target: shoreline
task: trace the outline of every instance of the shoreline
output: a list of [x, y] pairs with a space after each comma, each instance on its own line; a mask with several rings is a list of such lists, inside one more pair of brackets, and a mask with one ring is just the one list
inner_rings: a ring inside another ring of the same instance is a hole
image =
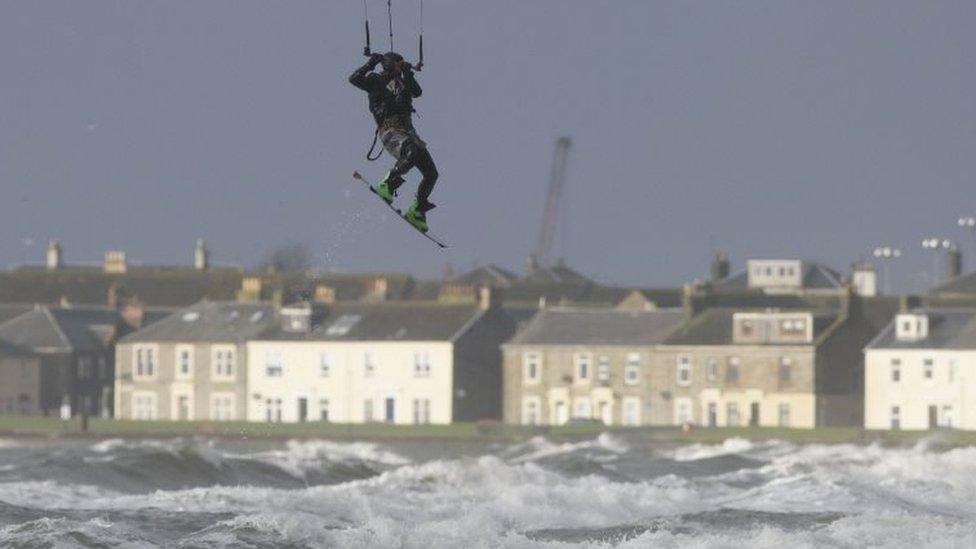
[[65, 421], [55, 418], [0, 415], [0, 438], [41, 439], [149, 439], [193, 437], [245, 440], [290, 440], [294, 439], [381, 442], [453, 442], [518, 443], [540, 436], [550, 440], [570, 442], [588, 439], [604, 433], [625, 435], [630, 439], [652, 444], [719, 444], [726, 440], [736, 438], [754, 441], [780, 440], [801, 444], [878, 444], [894, 446], [909, 446], [925, 441], [951, 446], [976, 445], [976, 432], [952, 430], [900, 431], [871, 431], [850, 427], [832, 427], [808, 429], [753, 427], [719, 428], [697, 427], [686, 433], [677, 427], [665, 426], [637, 427], [605, 427], [599, 424], [573, 425], [553, 427], [530, 427], [492, 423], [465, 423], [446, 425], [335, 424], [318, 422], [286, 423], [135, 421], [90, 419], [88, 431], [82, 431], [79, 419]]

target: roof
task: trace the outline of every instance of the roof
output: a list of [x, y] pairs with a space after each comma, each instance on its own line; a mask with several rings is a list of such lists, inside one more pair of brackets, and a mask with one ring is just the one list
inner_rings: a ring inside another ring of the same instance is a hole
[[39, 306], [32, 310], [10, 319], [0, 324], [0, 340], [24, 350], [55, 352], [91, 352], [104, 350], [115, 335], [120, 318], [116, 310], [105, 307], [55, 307]]
[[223, 342], [239, 342], [255, 337], [277, 323], [274, 307], [269, 303], [255, 303], [203, 301], [192, 306], [178, 310], [162, 319], [120, 339], [120, 343], [145, 342], [206, 342], [210, 341]]
[[[806, 290], [829, 289], [838, 289], [843, 287], [842, 276], [839, 272], [824, 264], [818, 262], [805, 260], [800, 262], [803, 272], [802, 289]], [[760, 288], [748, 288], [748, 271], [744, 269], [714, 283], [714, 290], [724, 292], [743, 292]]]
[[494, 264], [487, 264], [489, 265], [479, 267], [451, 278], [449, 282], [457, 284], [480, 285], [493, 285], [506, 286], [516, 281], [518, 277], [513, 273]]
[[[766, 312], [764, 309], [720, 308], [708, 309], [697, 315], [674, 331], [675, 332], [662, 343], [666, 345], [733, 345], [733, 318], [736, 313], [755, 312]], [[828, 329], [838, 318], [837, 313], [829, 313], [807, 310], [783, 310], [782, 312], [803, 312], [813, 314], [814, 321], [813, 332], [814, 341]], [[780, 343], [773, 343], [769, 345], [780, 345]]]
[[34, 304], [20, 303], [14, 304], [0, 304], [0, 323], [2, 323], [34, 309], [35, 305]]
[[585, 284], [591, 284], [592, 281], [578, 272], [559, 262], [557, 265], [550, 267], [539, 267], [522, 279], [523, 282], [540, 283]]
[[895, 333], [895, 320], [890, 321], [884, 329], [866, 348], [871, 349], [965, 349], [976, 350], [976, 308], [941, 309], [933, 308], [919, 308], [911, 310], [913, 313], [926, 314], [929, 319], [929, 333], [927, 338], [917, 341], [902, 341], [897, 339]]
[[940, 294], [972, 294], [976, 295], [976, 271], [957, 277], [931, 290], [931, 293]]
[[678, 326], [683, 318], [683, 311], [671, 309], [648, 311], [627, 311], [611, 309], [581, 308], [553, 308], [540, 310], [527, 325], [508, 342], [513, 345], [648, 345], [660, 343]]
[[284, 331], [278, 326], [266, 331], [257, 339], [264, 340], [356, 341], [451, 341], [486, 311], [474, 304], [462, 304], [458, 305], [416, 302], [368, 303], [340, 303], [327, 306], [324, 317], [317, 321], [311, 332], [303, 333]]

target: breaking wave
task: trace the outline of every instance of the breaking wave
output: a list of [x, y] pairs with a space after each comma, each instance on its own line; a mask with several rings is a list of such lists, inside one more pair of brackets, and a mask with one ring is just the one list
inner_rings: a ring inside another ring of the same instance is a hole
[[275, 546], [542, 547], [573, 545], [599, 547], [726, 547], [740, 545], [767, 547], [871, 546], [888, 547], [976, 546], [976, 448], [941, 448], [932, 443], [891, 449], [877, 445], [797, 445], [780, 441], [754, 443], [734, 438], [717, 445], [656, 446], [635, 436], [605, 434], [587, 441], [557, 442], [540, 437], [514, 445], [399, 443], [391, 445], [313, 441], [271, 442], [232, 442], [203, 439], [39, 443], [0, 448], [1, 463], [16, 465], [13, 471], [0, 471], [0, 545], [175, 545], [187, 547]]

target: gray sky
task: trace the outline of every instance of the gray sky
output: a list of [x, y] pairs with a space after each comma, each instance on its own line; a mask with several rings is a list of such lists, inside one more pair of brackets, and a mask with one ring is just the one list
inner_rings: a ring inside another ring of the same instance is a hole
[[[675, 283], [705, 274], [711, 248], [729, 250], [737, 267], [747, 256], [820, 258], [841, 269], [879, 244], [896, 244], [906, 252], [894, 274], [897, 286], [918, 287], [932, 262], [919, 240], [934, 234], [976, 242], [956, 226], [957, 216], [976, 214], [976, 32], [976, 2], [845, 2], [448, 1], [426, 0], [425, 13], [426, 62], [417, 125], [442, 173], [431, 218], [433, 230], [453, 245], [444, 253], [414, 233], [348, 177], [355, 168], [377, 179], [390, 160], [368, 165], [363, 158], [373, 131], [362, 94], [345, 79], [362, 60], [362, 3], [354, 0], [10, 1], [0, 4], [0, 265], [41, 260], [47, 238], [62, 238], [69, 261], [99, 260], [105, 249], [118, 248], [147, 263], [190, 262], [194, 239], [206, 237], [218, 261], [254, 264], [275, 244], [307, 241], [323, 268], [400, 270], [437, 276], [449, 262], [458, 270], [490, 260], [519, 270], [536, 242], [554, 138], [565, 133], [574, 139], [567, 184], [566, 233], [558, 248], [572, 266], [603, 281], [659, 285]], [[416, 54], [417, 0], [394, 0], [396, 44], [410, 58]], [[370, 0], [375, 45], [385, 44], [385, 1]]]

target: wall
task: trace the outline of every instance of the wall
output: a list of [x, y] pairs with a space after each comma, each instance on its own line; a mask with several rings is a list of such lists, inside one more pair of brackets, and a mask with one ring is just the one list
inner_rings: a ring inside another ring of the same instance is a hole
[[[935, 350], [915, 349], [897, 350], [869, 349], [866, 353], [864, 414], [866, 429], [891, 429], [891, 406], [900, 406], [900, 428], [908, 430], [929, 429], [929, 405], [937, 406], [940, 424], [946, 421], [944, 406], [950, 406], [952, 427], [970, 430], [976, 429], [976, 407], [971, 404], [976, 396], [976, 375], [972, 372], [976, 364], [976, 350]], [[901, 381], [892, 382], [891, 361], [894, 357], [901, 360]], [[929, 357], [933, 360], [933, 379], [925, 379], [923, 361]], [[954, 375], [949, 375], [954, 366]]]
[[[386, 398], [393, 398], [395, 405], [394, 423], [413, 424], [413, 399], [430, 399], [430, 423], [446, 424], [452, 422], [453, 346], [447, 342], [409, 342], [259, 341], [248, 342], [248, 374], [251, 381], [247, 403], [247, 417], [249, 421], [267, 421], [267, 399], [282, 399], [281, 422], [298, 422], [298, 399], [307, 398], [310, 420], [317, 419], [319, 399], [329, 399], [329, 421], [344, 423], [361, 423], [365, 421], [364, 400], [373, 399], [374, 421], [383, 421]], [[266, 369], [267, 353], [280, 353], [284, 370], [281, 377], [268, 377]], [[429, 377], [416, 377], [414, 370], [414, 354], [426, 351], [431, 366]], [[320, 373], [321, 355], [324, 351], [329, 357], [329, 377], [322, 377]], [[374, 369], [371, 375], [367, 375], [364, 366], [364, 354], [371, 353]]]

